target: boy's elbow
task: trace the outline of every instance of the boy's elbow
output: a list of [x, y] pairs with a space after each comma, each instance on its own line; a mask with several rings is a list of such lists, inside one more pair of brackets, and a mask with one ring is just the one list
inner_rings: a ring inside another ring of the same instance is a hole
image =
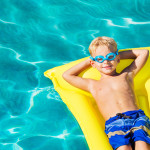
[[65, 71], [62, 75], [63, 79], [66, 79], [66, 74]]
[[149, 50], [147, 50], [148, 55], [149, 57]]
[[149, 50], [145, 49], [144, 50], [145, 54], [148, 55], [149, 55]]
[[66, 80], [70, 77], [69, 76], [68, 74], [64, 72], [62, 75], [63, 79]]
[[139, 57], [141, 55], [146, 58], [150, 57], [149, 56], [149, 50], [145, 49], [141, 49], [143, 50], [138, 52], [140, 52]]
[[149, 56], [149, 50], [145, 50], [145, 53], [147, 60]]

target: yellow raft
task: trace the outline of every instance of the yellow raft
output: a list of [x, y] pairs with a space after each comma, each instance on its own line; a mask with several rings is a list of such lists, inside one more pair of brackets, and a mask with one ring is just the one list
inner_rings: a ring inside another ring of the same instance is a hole
[[[58, 92], [63, 101], [68, 107], [78, 122], [84, 134], [90, 150], [112, 150], [112, 148], [106, 135], [104, 131], [105, 127], [105, 122], [103, 118], [98, 109], [94, 99], [91, 94], [78, 88], [74, 87], [65, 81], [62, 77], [63, 72], [82, 61], [83, 61], [89, 57], [85, 57], [87, 58], [80, 59], [64, 65], [50, 69], [45, 72], [44, 73], [45, 76], [51, 79], [54, 85], [55, 90]], [[148, 60], [144, 67], [139, 72], [134, 79], [134, 89], [137, 99], [137, 103], [140, 109], [144, 110], [145, 114], [149, 117], [150, 117], [150, 58], [148, 58]], [[91, 78], [97, 80], [99, 80], [101, 76], [99, 72], [95, 69], [91, 67], [86, 70], [78, 75], [84, 78]], [[133, 60], [131, 59], [124, 59], [119, 63], [117, 68], [116, 69], [117, 72], [121, 72], [124, 68], [131, 64]], [[145, 47], [141, 48], [131, 48], [134, 49], [148, 49], [150, 52], [150, 47]], [[124, 52], [125, 51], [129, 49], [127, 49], [123, 49]]]

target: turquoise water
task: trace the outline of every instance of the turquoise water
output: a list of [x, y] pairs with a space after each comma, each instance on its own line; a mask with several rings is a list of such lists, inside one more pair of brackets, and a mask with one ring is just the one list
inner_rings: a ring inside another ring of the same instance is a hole
[[90, 43], [95, 37], [102, 36], [108, 36], [113, 38], [116, 40], [119, 49], [126, 48], [146, 47], [150, 45], [149, 37], [150, 33], [150, 8], [149, 10], [150, 0], [124, 0], [120, 1], [110, 0], [103, 0], [99, 1], [89, 0], [37, 0], [1, 0], [0, 5], [0, 88], [1, 86], [0, 95], [0, 150], [89, 150], [86, 140], [76, 120], [54, 89], [52, 82], [43, 75], [44, 71], [54, 67], [59, 66], [84, 57], [89, 56], [88, 47]]

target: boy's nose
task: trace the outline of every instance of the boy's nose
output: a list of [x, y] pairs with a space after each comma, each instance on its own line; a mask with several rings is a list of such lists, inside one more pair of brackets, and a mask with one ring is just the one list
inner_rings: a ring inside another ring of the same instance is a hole
[[105, 63], [109, 62], [109, 60], [104, 60], [103, 63]]

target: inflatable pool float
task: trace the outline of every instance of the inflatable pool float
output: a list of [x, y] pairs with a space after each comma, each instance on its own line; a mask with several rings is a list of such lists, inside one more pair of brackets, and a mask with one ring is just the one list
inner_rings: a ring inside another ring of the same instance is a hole
[[[88, 57], [77, 60], [64, 65], [50, 69], [44, 72], [45, 76], [52, 80], [55, 89], [59, 94], [63, 101], [67, 106], [70, 110], [78, 122], [82, 130], [88, 144], [90, 150], [99, 150], [97, 149], [106, 150], [112, 150], [112, 148], [106, 135], [104, 131], [105, 127], [105, 122], [100, 112], [99, 111], [94, 99], [91, 94], [87, 92], [72, 86], [62, 78], [62, 74], [67, 70], [73, 66], [88, 58]], [[134, 89], [137, 99], [137, 104], [140, 109], [144, 110], [145, 114], [149, 117], [150, 117], [150, 55], [148, 59], [148, 60], [144, 66], [136, 76], [135, 75], [134, 82]], [[95, 69], [91, 67], [90, 67], [78, 75], [84, 78], [91, 78], [97, 80], [99, 80], [101, 76], [99, 72]], [[126, 67], [132, 63], [133, 59], [125, 59], [121, 60], [116, 69], [117, 72], [120, 72]], [[141, 48], [131, 48], [134, 49], [148, 49], [150, 52], [150, 47], [145, 47]], [[123, 50], [118, 50], [121, 51], [125, 51], [130, 49], [121, 49]]]

